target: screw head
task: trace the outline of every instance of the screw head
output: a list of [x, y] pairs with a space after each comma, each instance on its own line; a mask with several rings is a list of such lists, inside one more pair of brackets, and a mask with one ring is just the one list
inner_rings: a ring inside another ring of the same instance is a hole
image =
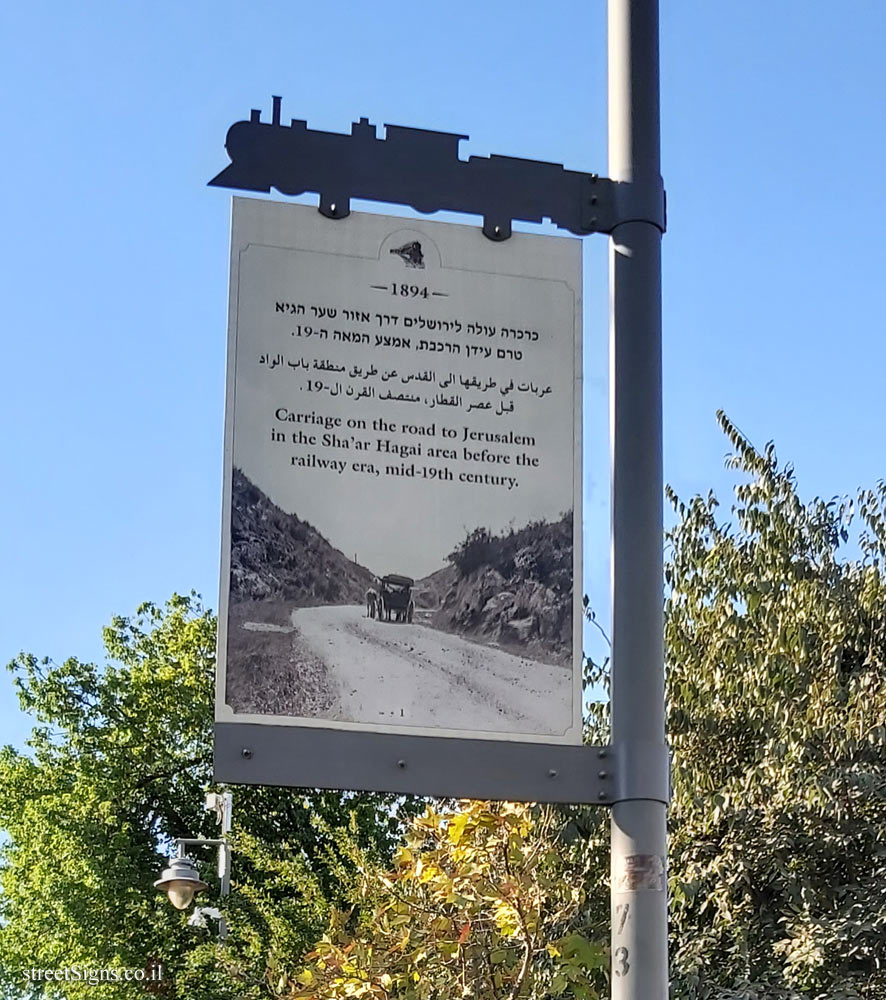
[[405, 759], [401, 759], [397, 761], [397, 765], [400, 769], [404, 769], [407, 767], [407, 763]]
[[548, 777], [551, 778], [556, 778], [558, 774], [557, 770], [552, 768], [548, 772]]
[[608, 772], [604, 770], [602, 770], [598, 772], [598, 778], [601, 779], [606, 779], [608, 776]]
[[597, 796], [599, 800], [604, 800], [607, 798], [607, 794], [605, 791], [601, 790], [602, 791], [598, 792], [598, 796]]
[[597, 754], [598, 758], [602, 759], [606, 757], [607, 756], [607, 752], [606, 748], [600, 748]]
[[247, 747], [241, 748], [241, 756], [245, 759], [251, 759], [253, 755], [253, 750]]

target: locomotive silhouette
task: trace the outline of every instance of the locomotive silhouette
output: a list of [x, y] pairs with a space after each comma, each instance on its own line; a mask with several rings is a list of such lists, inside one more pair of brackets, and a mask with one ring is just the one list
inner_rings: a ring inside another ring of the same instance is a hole
[[483, 217], [483, 231], [488, 238], [501, 241], [510, 237], [512, 219], [539, 223], [548, 217], [555, 225], [579, 235], [608, 231], [615, 225], [609, 181], [594, 174], [568, 170], [560, 164], [496, 155], [459, 160], [459, 143], [469, 136], [386, 124], [384, 138], [378, 138], [376, 127], [365, 117], [352, 125], [350, 134], [310, 130], [304, 120], [292, 119], [289, 125], [281, 125], [281, 98], [273, 97], [272, 122], [262, 122], [260, 110], [252, 110], [250, 120], [231, 125], [224, 144], [232, 163], [208, 183], [215, 186], [267, 192], [273, 187], [287, 196], [316, 191], [320, 197], [320, 212], [333, 219], [349, 215], [351, 197], [405, 204], [424, 214], [444, 210], [473, 213]]

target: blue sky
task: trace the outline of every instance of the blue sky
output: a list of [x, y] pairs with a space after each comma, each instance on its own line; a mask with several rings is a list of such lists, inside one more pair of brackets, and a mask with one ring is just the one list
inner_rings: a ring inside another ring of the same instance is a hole
[[[3, 331], [0, 533], [0, 657], [5, 663], [21, 649], [53, 657], [101, 658], [100, 629], [113, 615], [194, 587], [216, 607], [230, 192], [205, 185], [228, 162], [222, 145], [228, 125], [283, 94], [283, 117], [304, 117], [311, 127], [345, 132], [356, 118], [470, 134], [461, 155], [498, 153], [564, 162], [570, 168], [606, 173], [604, 0], [528, 5], [452, 0], [446, 4], [226, 2], [34, 3], [0, 10], [0, 91], [4, 93], [0, 273]], [[781, 456], [794, 462], [804, 495], [836, 495], [884, 477], [884, 189], [883, 60], [886, 4], [867, 2], [667, 0], [662, 15], [663, 169], [671, 226], [664, 242], [665, 478], [682, 494], [730, 487], [714, 412], [720, 406], [758, 444], [774, 438]], [[587, 586], [605, 621], [608, 587], [607, 240], [597, 235], [585, 245]], [[0, 742], [22, 742], [29, 725], [18, 713], [8, 675], [0, 677]]]

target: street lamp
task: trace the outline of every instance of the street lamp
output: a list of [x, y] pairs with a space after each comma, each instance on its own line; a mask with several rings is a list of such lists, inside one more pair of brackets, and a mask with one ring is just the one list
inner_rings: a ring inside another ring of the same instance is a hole
[[180, 856], [171, 860], [169, 867], [164, 870], [160, 879], [154, 882], [155, 888], [166, 892], [170, 901], [175, 908], [183, 910], [189, 906], [197, 892], [207, 888], [208, 884], [200, 879], [198, 871], [192, 859], [185, 856]]
[[[219, 839], [197, 838], [177, 838], [174, 842], [176, 854], [158, 880], [153, 883], [155, 888], [166, 893], [173, 906], [180, 910], [187, 909], [197, 892], [207, 889], [208, 884], [201, 879], [195, 861], [185, 855], [185, 846], [214, 846], [218, 848], [218, 874], [220, 881], [220, 897], [226, 897], [230, 891], [231, 865], [231, 852], [225, 835], [231, 830], [232, 797], [230, 793], [207, 793], [204, 809], [215, 811], [223, 836]], [[223, 917], [213, 908], [198, 908], [194, 915], [199, 918], [204, 914], [217, 917], [219, 924], [218, 932], [219, 940], [227, 939], [227, 928]], [[189, 922], [198, 926], [205, 926], [205, 920], [195, 920], [193, 916]]]

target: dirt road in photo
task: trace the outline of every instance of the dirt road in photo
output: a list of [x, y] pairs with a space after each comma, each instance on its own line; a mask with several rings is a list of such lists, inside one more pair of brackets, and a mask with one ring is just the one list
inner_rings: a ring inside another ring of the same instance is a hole
[[523, 658], [415, 623], [392, 623], [367, 618], [364, 606], [328, 606], [293, 610], [292, 621], [303, 645], [325, 663], [333, 705], [322, 716], [331, 719], [494, 732], [559, 735], [566, 731], [572, 723], [571, 666], [552, 666]]

